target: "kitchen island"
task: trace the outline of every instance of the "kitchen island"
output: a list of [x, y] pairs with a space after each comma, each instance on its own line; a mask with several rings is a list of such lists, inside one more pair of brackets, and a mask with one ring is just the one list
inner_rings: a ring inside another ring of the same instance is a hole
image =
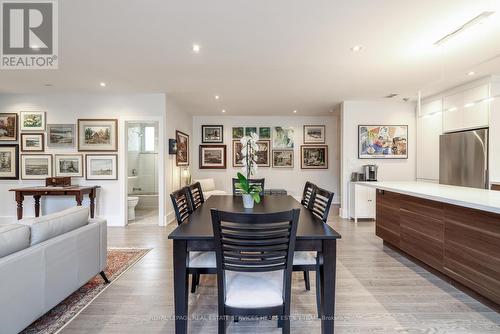
[[500, 192], [496, 191], [450, 186], [420, 182], [360, 182], [359, 184], [377, 189], [376, 202], [376, 234], [387, 243], [420, 261], [491, 301], [498, 306], [500, 302]]

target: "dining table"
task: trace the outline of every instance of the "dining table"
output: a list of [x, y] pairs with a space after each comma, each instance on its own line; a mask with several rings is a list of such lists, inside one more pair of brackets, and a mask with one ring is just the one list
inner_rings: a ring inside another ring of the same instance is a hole
[[211, 208], [230, 212], [269, 213], [287, 211], [298, 208], [300, 212], [295, 248], [296, 251], [316, 251], [321, 253], [323, 257], [323, 265], [320, 271], [321, 283], [321, 334], [334, 334], [335, 300], [336, 274], [336, 244], [341, 235], [306, 208], [292, 196], [263, 195], [260, 203], [256, 203], [252, 209], [244, 209], [241, 196], [225, 195], [212, 195], [198, 208], [192, 212], [187, 221], [179, 225], [175, 230], [171, 232], [168, 238], [173, 240], [174, 303], [175, 315], [175, 334], [187, 334], [188, 326], [188, 293], [189, 289], [188, 260], [188, 251], [215, 251], [214, 238], [211, 217]]

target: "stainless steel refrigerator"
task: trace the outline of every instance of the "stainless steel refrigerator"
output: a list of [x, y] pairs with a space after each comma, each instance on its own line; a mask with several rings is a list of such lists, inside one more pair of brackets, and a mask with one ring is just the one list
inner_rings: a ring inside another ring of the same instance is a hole
[[473, 130], [446, 134], [440, 136], [440, 167], [439, 180], [441, 184], [487, 189], [489, 185], [488, 156], [488, 129]]

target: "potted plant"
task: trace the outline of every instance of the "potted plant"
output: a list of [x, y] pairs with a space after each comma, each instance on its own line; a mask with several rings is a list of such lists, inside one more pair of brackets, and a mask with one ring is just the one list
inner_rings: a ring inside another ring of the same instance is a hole
[[249, 180], [252, 175], [256, 174], [257, 170], [257, 153], [259, 149], [257, 143], [259, 139], [258, 135], [253, 132], [250, 136], [246, 136], [241, 139], [242, 148], [241, 153], [243, 157], [242, 161], [243, 165], [242, 171], [245, 175], [239, 172], [237, 175], [239, 182], [235, 184], [236, 188], [241, 190], [244, 208], [253, 208], [255, 202], [260, 203], [260, 194], [263, 188], [259, 185], [254, 185], [250, 184]]

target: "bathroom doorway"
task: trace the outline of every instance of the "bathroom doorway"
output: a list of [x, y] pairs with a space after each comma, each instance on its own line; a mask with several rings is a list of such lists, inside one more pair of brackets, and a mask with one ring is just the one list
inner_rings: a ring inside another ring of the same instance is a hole
[[159, 160], [159, 122], [155, 121], [130, 121], [126, 123], [127, 145], [127, 192], [128, 196], [127, 201], [127, 216], [128, 224], [159, 225], [159, 171], [160, 167]]

